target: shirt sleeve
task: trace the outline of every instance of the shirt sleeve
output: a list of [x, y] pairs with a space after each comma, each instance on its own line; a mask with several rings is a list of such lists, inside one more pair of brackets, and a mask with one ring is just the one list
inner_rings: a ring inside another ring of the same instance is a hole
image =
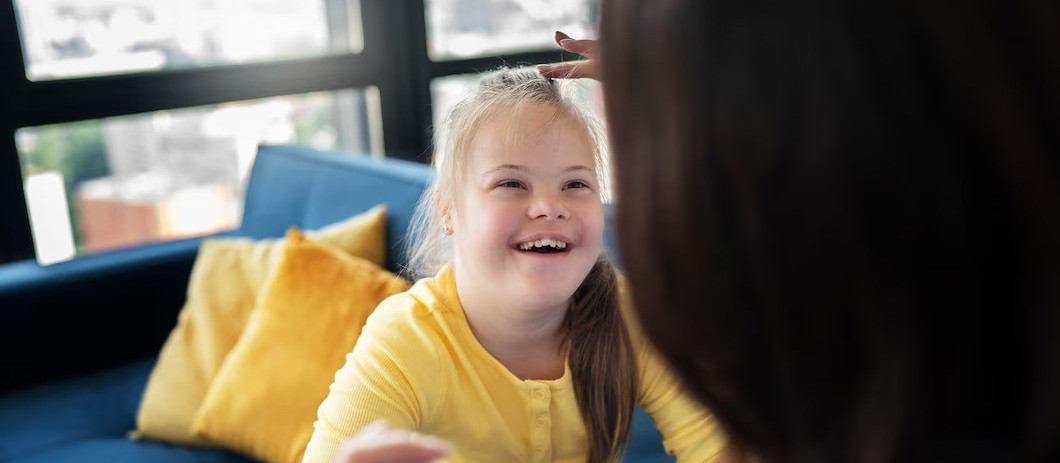
[[680, 382], [644, 336], [639, 327], [632, 309], [632, 301], [624, 280], [620, 279], [622, 289], [621, 302], [624, 319], [628, 326], [637, 356], [641, 387], [638, 401], [643, 409], [652, 416], [656, 427], [663, 436], [663, 445], [667, 453], [676, 457], [680, 463], [717, 462], [722, 460], [726, 442], [723, 432], [707, 409], [701, 405], [685, 392]]
[[426, 386], [435, 374], [435, 354], [421, 342], [424, 338], [409, 307], [416, 304], [414, 298], [398, 295], [385, 300], [369, 318], [352, 352], [347, 355], [345, 365], [337, 372], [329, 393], [318, 409], [318, 416], [302, 463], [332, 463], [342, 442], [356, 434], [363, 427], [379, 419], [387, 421], [391, 427], [414, 430], [421, 424], [430, 399], [423, 394], [433, 389]]

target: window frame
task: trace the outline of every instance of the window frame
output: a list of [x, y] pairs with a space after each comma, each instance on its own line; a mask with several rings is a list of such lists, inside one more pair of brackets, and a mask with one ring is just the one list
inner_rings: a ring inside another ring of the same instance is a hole
[[[504, 65], [526, 65], [578, 59], [575, 55], [557, 49], [432, 62], [428, 54], [425, 0], [360, 0], [363, 46], [359, 53], [345, 53], [311, 58], [42, 81], [30, 81], [26, 76], [17, 12], [13, 0], [6, 0], [0, 8], [0, 136], [0, 252], [0, 264], [36, 258], [14, 133], [20, 128], [295, 94], [375, 86], [379, 91], [385, 156], [425, 163], [430, 161], [432, 141], [431, 80], [444, 76], [483, 72]], [[325, 0], [327, 10], [345, 12], [345, 0]], [[329, 21], [329, 28], [344, 30], [346, 25]]]

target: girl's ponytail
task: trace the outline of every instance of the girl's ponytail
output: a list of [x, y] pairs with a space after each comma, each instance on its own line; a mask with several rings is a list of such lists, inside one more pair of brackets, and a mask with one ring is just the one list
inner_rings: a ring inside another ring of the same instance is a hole
[[602, 463], [617, 458], [629, 437], [633, 408], [637, 395], [639, 379], [633, 346], [619, 307], [619, 294], [616, 273], [609, 261], [601, 256], [573, 297], [572, 304], [567, 316], [566, 325], [568, 334], [569, 360], [576, 397], [588, 434], [588, 463]]

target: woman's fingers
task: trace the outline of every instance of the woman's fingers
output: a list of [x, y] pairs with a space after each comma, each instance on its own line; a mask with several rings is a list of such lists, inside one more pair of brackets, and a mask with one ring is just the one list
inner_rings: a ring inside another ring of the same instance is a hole
[[555, 79], [570, 78], [589, 78], [598, 79], [595, 61], [589, 60], [577, 61], [536, 66], [540, 73], [546, 77]]
[[545, 76], [551, 78], [588, 78], [599, 79], [597, 72], [595, 59], [597, 51], [597, 40], [576, 40], [571, 38], [563, 32], [557, 31], [555, 35], [555, 40], [560, 47], [570, 52], [579, 54], [589, 59], [577, 61], [537, 66], [538, 70]]
[[587, 40], [563, 39], [558, 44], [565, 50], [570, 52], [579, 54], [587, 58], [592, 59], [596, 58], [597, 49], [598, 45], [596, 40]]
[[555, 40], [558, 45], [565, 50], [570, 52], [577, 53], [589, 59], [594, 59], [597, 51], [597, 40], [585, 39], [573, 39], [566, 34], [560, 31], [556, 31], [555, 36]]

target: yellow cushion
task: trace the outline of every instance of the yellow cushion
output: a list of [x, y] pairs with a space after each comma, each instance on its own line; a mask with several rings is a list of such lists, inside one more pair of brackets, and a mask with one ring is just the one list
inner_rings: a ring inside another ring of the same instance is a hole
[[[143, 395], [137, 417], [137, 437], [194, 445], [208, 445], [203, 441], [192, 436], [190, 426], [208, 388], [225, 358], [240, 336], [256, 302], [256, 298], [268, 275], [282, 255], [283, 240], [204, 239], [190, 277], [186, 302], [178, 318], [177, 324], [162, 348]], [[327, 227], [312, 235], [321, 241], [345, 252], [381, 265], [385, 255], [385, 206], [377, 206], [369, 211], [342, 222]]]
[[345, 356], [353, 347], [368, 316], [384, 298], [408, 289], [408, 282], [372, 263], [337, 251], [326, 245], [303, 239], [296, 229], [289, 232], [283, 259], [264, 288], [243, 334], [217, 374], [192, 424], [193, 433], [222, 446], [270, 463], [299, 463], [312, 433], [318, 407], [326, 397], [336, 372], [343, 364]]

